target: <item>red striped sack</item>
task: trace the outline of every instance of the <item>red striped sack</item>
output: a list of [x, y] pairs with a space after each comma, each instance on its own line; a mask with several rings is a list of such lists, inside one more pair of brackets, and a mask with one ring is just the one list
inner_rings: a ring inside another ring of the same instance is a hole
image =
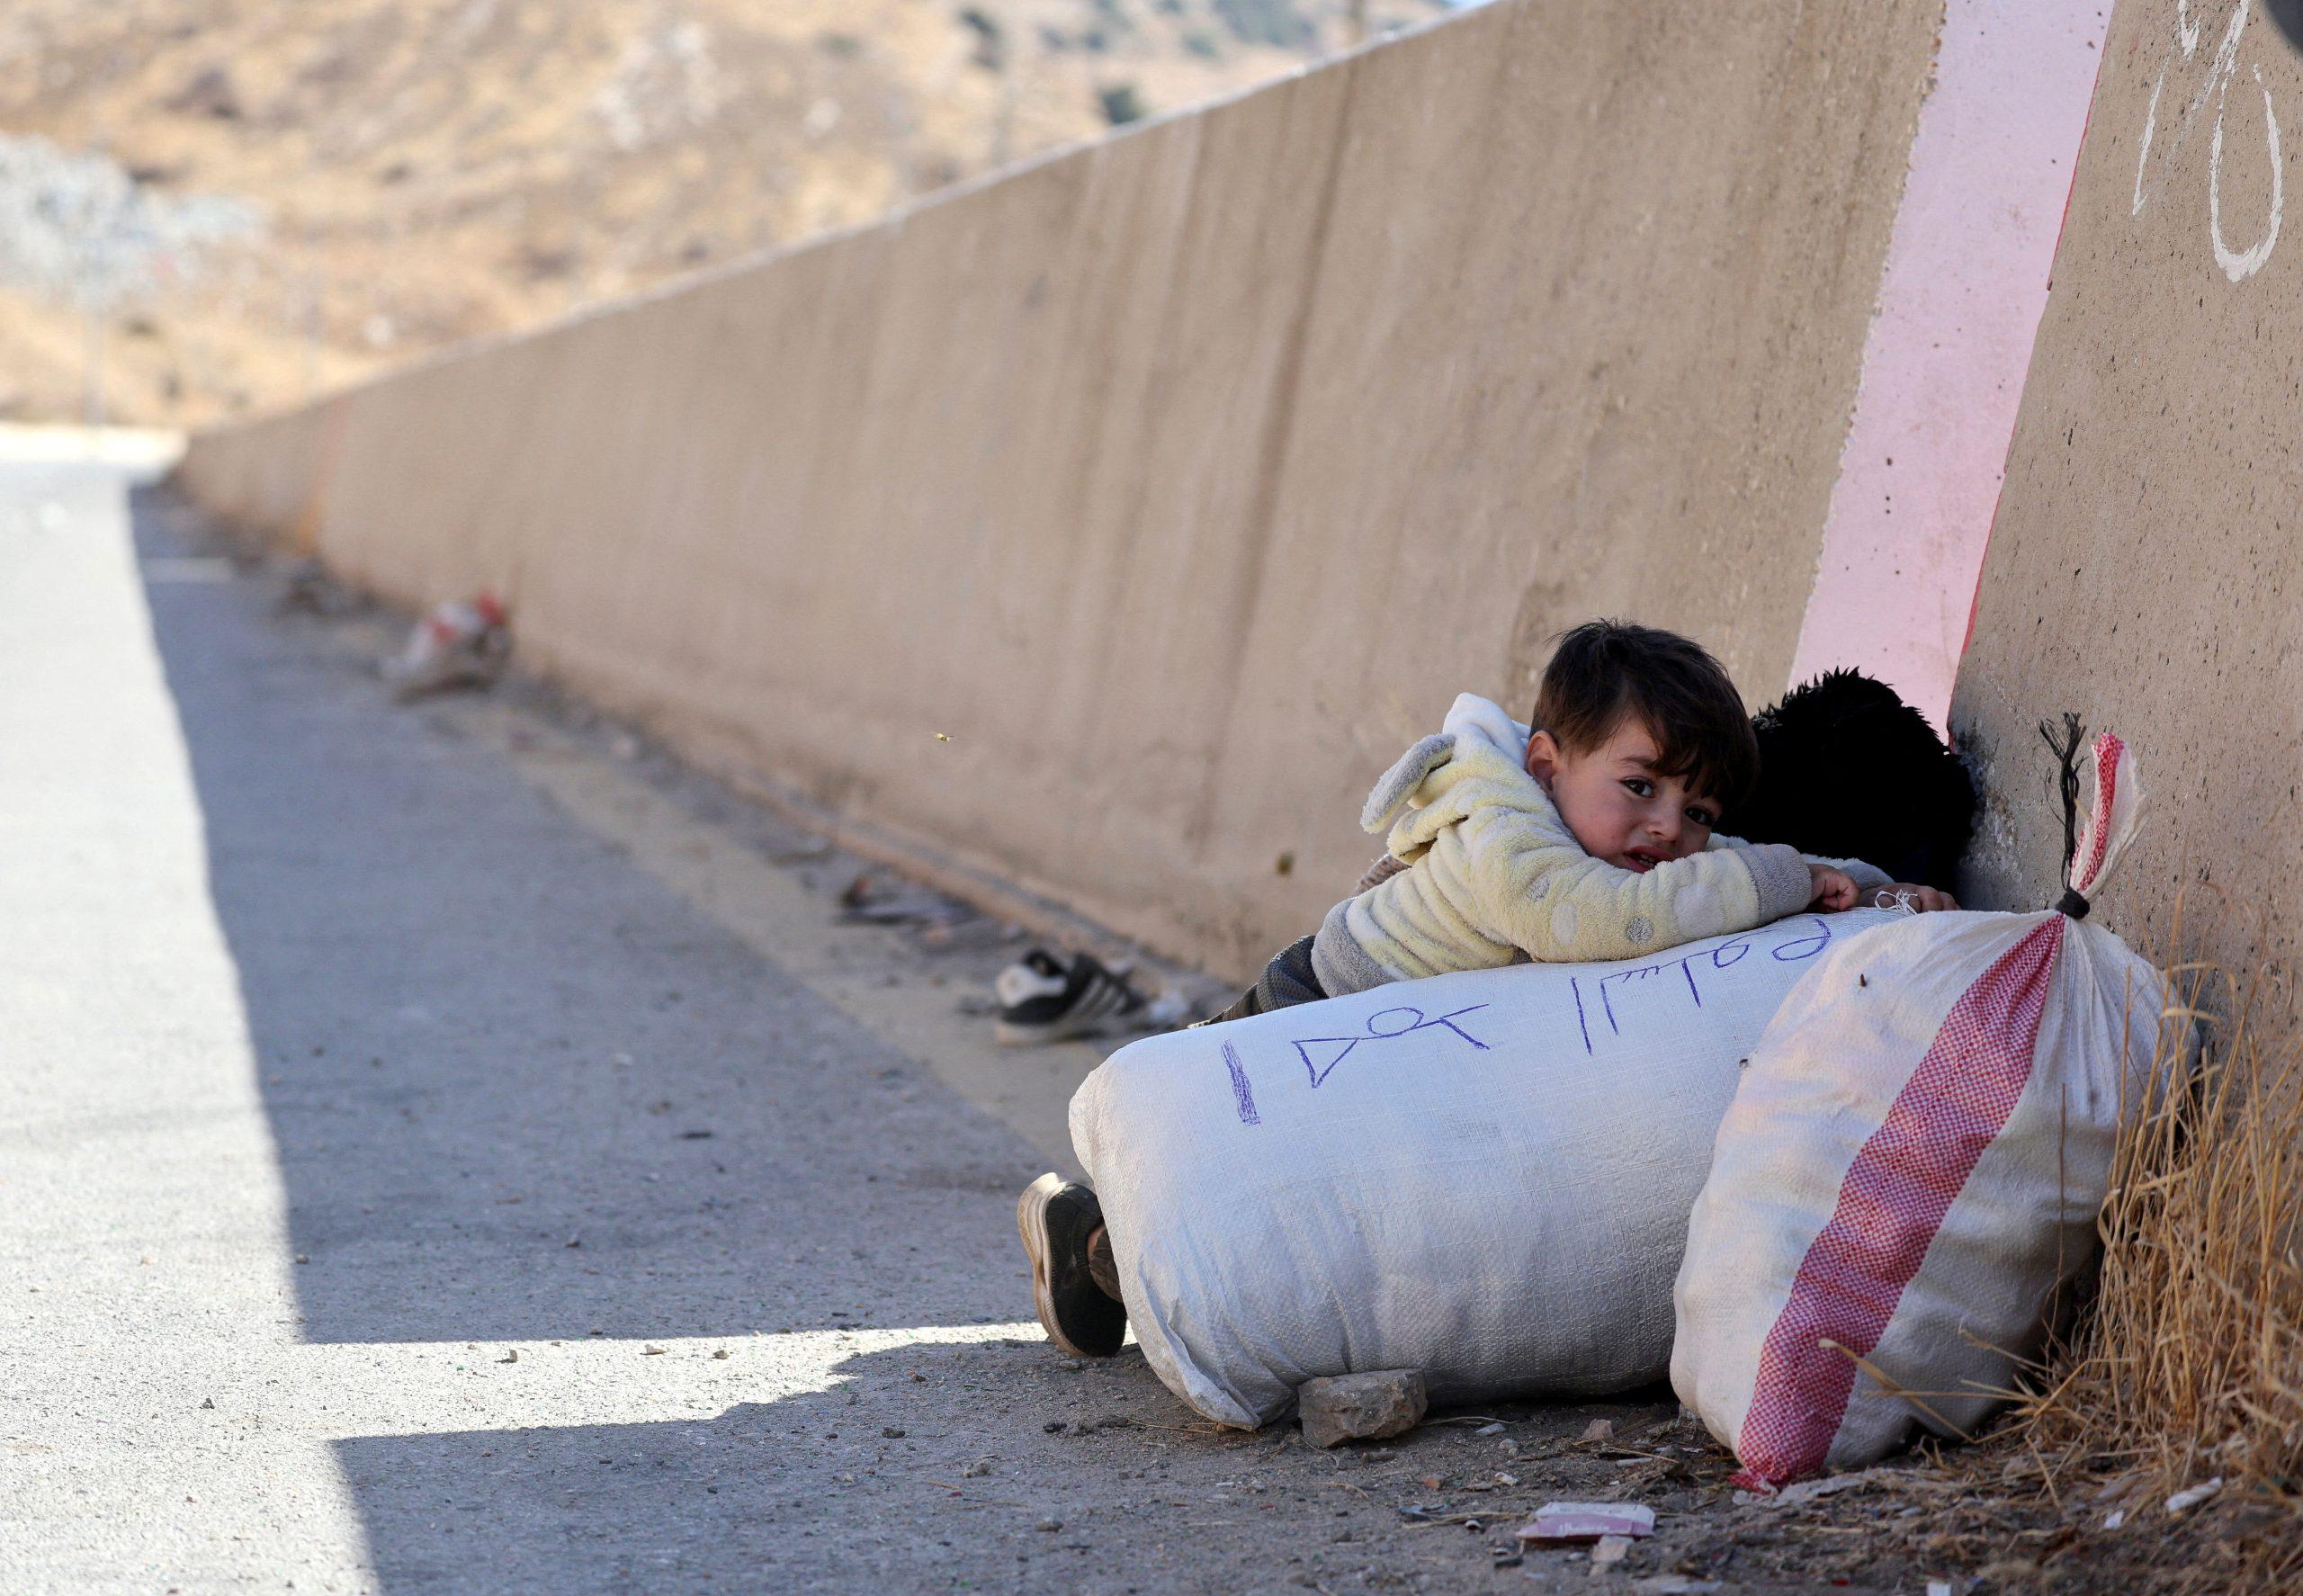
[[1796, 985], [1760, 1041], [1716, 1137], [1711, 1170], [1690, 1215], [1687, 1250], [1675, 1287], [1674, 1389], [1744, 1465], [1738, 1484], [1766, 1490], [1827, 1469], [1868, 1465], [1907, 1441], [1916, 1425], [1940, 1434], [1968, 1433], [2011, 1386], [2019, 1361], [2039, 1349], [2061, 1290], [2092, 1259], [2123, 1102], [2139, 1101], [2158, 1047], [2165, 996], [2161, 975], [2108, 930], [2083, 923], [2086, 903], [2132, 834], [2141, 796], [2124, 746], [2106, 734], [2092, 749], [2096, 790], [2059, 910], [2030, 914], [1952, 912], [1905, 917], [1836, 945]]

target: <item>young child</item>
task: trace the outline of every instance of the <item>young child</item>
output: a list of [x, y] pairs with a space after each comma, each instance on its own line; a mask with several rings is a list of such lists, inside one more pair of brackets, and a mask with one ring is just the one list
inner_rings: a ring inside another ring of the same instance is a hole
[[[1722, 812], [1751, 794], [1759, 768], [1750, 715], [1723, 667], [1698, 644], [1667, 631], [1598, 620], [1564, 633], [1541, 681], [1530, 732], [1484, 698], [1459, 696], [1439, 733], [1419, 741], [1378, 783], [1361, 816], [1366, 829], [1388, 832], [1388, 858], [1362, 890], [1330, 910], [1318, 930], [1275, 955], [1253, 987], [1211, 1024], [1437, 973], [1523, 962], [1599, 962], [1626, 958], [1768, 923], [1810, 907], [1849, 910], [1864, 892], [1895, 893], [1916, 909], [1951, 907], [1942, 892], [1897, 883], [1861, 862], [1814, 859], [1784, 844], [1749, 845], [1714, 833]], [[1018, 1227], [1033, 1262], [1035, 1304], [1050, 1338], [1079, 1356], [1116, 1352], [1125, 1329], [1093, 1192], [1049, 1174], [1018, 1200]]]
[[[1751, 720], [1725, 670], [1695, 642], [1657, 629], [1599, 620], [1564, 633], [1541, 682], [1531, 733], [1484, 698], [1459, 696], [1440, 733], [1421, 740], [1376, 784], [1361, 818], [1367, 830], [1389, 830], [1388, 853], [1355, 895], [1331, 908], [1317, 932], [1283, 950], [1220, 1021], [1436, 973], [1520, 962], [1606, 962], [1761, 925], [1812, 906], [1850, 909], [1864, 888], [1913, 892], [1863, 862], [1812, 858], [1784, 844], [1752, 845], [1714, 834], [1723, 811], [1747, 799], [1756, 783], [1759, 758]], [[1949, 900], [1929, 891], [1916, 903], [1937, 908]]]

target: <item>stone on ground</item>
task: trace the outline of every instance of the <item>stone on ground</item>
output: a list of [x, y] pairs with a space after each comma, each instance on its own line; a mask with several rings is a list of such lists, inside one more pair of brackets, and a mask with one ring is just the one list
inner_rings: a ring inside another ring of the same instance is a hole
[[1378, 1439], [1399, 1435], [1417, 1426], [1428, 1411], [1428, 1396], [1422, 1375], [1414, 1369], [1397, 1369], [1312, 1379], [1297, 1390], [1298, 1406], [1304, 1439], [1315, 1447], [1329, 1448], [1350, 1439]]

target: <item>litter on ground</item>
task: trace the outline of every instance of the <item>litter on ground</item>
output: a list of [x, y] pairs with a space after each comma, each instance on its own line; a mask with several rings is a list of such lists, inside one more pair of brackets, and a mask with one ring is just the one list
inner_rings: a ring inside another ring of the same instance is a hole
[[2170, 1516], [2176, 1516], [2216, 1495], [2223, 1488], [2224, 1481], [2220, 1475], [2173, 1493], [2166, 1500], [2165, 1508]]
[[1553, 1502], [1543, 1506], [1516, 1534], [1521, 1541], [1542, 1543], [1595, 1541], [1612, 1537], [1628, 1540], [1647, 1538], [1654, 1533], [1654, 1510], [1636, 1503]]
[[498, 599], [484, 592], [472, 599], [444, 601], [416, 623], [401, 652], [384, 662], [383, 674], [397, 697], [405, 700], [456, 687], [488, 686], [501, 674], [509, 658], [512, 644], [507, 614]]

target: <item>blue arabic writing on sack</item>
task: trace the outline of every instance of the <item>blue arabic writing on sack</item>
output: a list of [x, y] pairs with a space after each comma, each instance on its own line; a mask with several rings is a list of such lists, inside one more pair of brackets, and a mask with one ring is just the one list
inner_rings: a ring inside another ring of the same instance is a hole
[[[1675, 956], [1568, 979], [1585, 1054], [1595, 1054], [1600, 1044], [1621, 1036], [1625, 1018], [1660, 1001], [1685, 1001], [1698, 1009], [1736, 967], [1763, 953], [1774, 964], [1812, 961], [1833, 938], [1829, 924], [1818, 916], [1766, 929], [1791, 932], [1763, 942], [1766, 931], [1743, 933], [1686, 948]], [[1419, 1007], [1399, 1003], [1367, 1014], [1358, 1035], [1295, 1037], [1289, 1042], [1316, 1090], [1340, 1064], [1358, 1054], [1420, 1032], [1444, 1030], [1475, 1052], [1492, 1052], [1491, 1044], [1459, 1022], [1491, 1007], [1484, 1001], [1429, 1017]], [[1243, 1125], [1263, 1124], [1248, 1072], [1238, 1050], [1227, 1040], [1220, 1046], [1237, 1115]]]
[[[1679, 956], [1617, 971], [1598, 978], [1573, 977], [1570, 981], [1586, 1054], [1594, 1053], [1593, 1027], [1603, 1022], [1609, 1036], [1620, 1036], [1619, 1009], [1658, 994], [1675, 995], [1682, 990], [1696, 1008], [1702, 1008], [1706, 980], [1732, 969], [1758, 949], [1752, 933], [1742, 933], [1708, 947], [1694, 947]], [[1811, 919], [1816, 931], [1770, 944], [1765, 950], [1777, 963], [1795, 963], [1815, 958], [1833, 938], [1829, 926], [1820, 916]]]

